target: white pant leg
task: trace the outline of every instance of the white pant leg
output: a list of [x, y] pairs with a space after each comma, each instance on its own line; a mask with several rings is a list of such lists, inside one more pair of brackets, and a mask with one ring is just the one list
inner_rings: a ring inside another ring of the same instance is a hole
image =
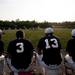
[[61, 75], [61, 69], [60, 65], [51, 65], [46, 67], [45, 66], [46, 71], [46, 75]]
[[4, 63], [5, 59], [4, 55], [1, 55], [0, 58], [0, 75], [3, 75], [4, 73], [4, 67], [5, 61]]
[[65, 60], [66, 60], [65, 65], [68, 67], [73, 69], [74, 71], [75, 69], [75, 63], [72, 59], [72, 57], [71, 57], [67, 54], [66, 53]]
[[1, 60], [0, 63], [0, 75], [3, 75], [4, 64], [4, 60]]
[[60, 74], [61, 68], [60, 66], [62, 65], [49, 65], [49, 66], [45, 64], [42, 60], [42, 54], [40, 57], [37, 53], [37, 61], [43, 71], [44, 75], [60, 75], [61, 73]]
[[13, 70], [14, 75], [18, 75], [19, 70], [20, 71], [22, 71], [26, 72], [31, 70], [32, 66], [33, 65], [29, 65], [29, 67], [25, 69], [16, 69], [11, 63], [11, 59], [9, 58], [7, 58], [7, 62], [11, 70], [12, 72]]
[[11, 71], [12, 73], [13, 71], [14, 75], [18, 75], [18, 71], [15, 67], [11, 65], [11, 59], [10, 58], [6, 58], [6, 63], [8, 64], [9, 68]]

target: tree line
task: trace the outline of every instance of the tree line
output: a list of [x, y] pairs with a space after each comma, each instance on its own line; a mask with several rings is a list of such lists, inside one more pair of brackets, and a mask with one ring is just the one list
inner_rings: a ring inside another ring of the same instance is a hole
[[75, 22], [64, 22], [60, 23], [54, 22], [45, 22], [47, 21], [39, 23], [35, 21], [18, 21], [20, 20], [12, 21], [6, 21], [0, 20], [0, 29], [10, 29], [8, 28], [13, 29], [21, 29], [19, 28], [24, 29], [28, 28], [26, 29], [33, 28], [39, 28], [37, 27], [41, 28], [52, 27], [57, 27], [70, 28], [75, 28]]

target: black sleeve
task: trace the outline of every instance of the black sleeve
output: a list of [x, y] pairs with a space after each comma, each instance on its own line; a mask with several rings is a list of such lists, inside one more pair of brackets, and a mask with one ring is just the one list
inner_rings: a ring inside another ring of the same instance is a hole
[[10, 58], [12, 51], [11, 47], [12, 48], [13, 48], [12, 45], [11, 41], [8, 45], [7, 52], [7, 53]]
[[29, 58], [33, 56], [33, 51], [34, 49], [32, 44], [29, 40], [29, 56], [30, 54]]
[[70, 39], [67, 44], [66, 50], [67, 54], [68, 52], [71, 57], [71, 44]]
[[37, 48], [38, 55], [39, 53], [40, 55], [44, 47], [43, 38], [41, 38], [38, 43]]
[[0, 41], [0, 56], [3, 52], [4, 54], [4, 45], [3, 41]]
[[41, 38], [38, 43], [37, 48], [43, 49], [44, 45], [43, 47], [44, 42], [43, 44], [43, 38]]
[[58, 38], [59, 48], [60, 49], [62, 49], [61, 43], [59, 39]]

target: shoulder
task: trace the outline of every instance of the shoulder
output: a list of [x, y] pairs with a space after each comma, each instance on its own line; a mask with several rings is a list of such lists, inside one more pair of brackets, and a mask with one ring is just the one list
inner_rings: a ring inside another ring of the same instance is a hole
[[10, 43], [16, 42], [16, 38], [15, 40], [10, 40]]
[[69, 39], [68, 41], [68, 45], [70, 43], [74, 43], [75, 41], [75, 39]]
[[16, 42], [16, 40], [11, 40], [10, 39], [9, 44], [12, 44]]
[[53, 35], [54, 38], [59, 39], [59, 37], [55, 35]]
[[58, 40], [59, 42], [60, 40], [61, 39], [57, 36], [54, 36], [51, 38], [54, 38]]
[[23, 41], [25, 44], [32, 45], [32, 42], [30, 40], [24, 39], [23, 40]]
[[44, 36], [39, 39], [42, 40], [43, 40], [47, 38], [47, 36]]
[[38, 42], [41, 43], [43, 43], [46, 38], [45, 37], [41, 37]]
[[23, 39], [23, 41], [27, 43], [31, 43], [31, 41], [26, 39]]
[[32, 50], [33, 50], [33, 45], [31, 41], [26, 39], [24, 39], [24, 43], [26, 47]]
[[3, 46], [4, 44], [4, 43], [1, 39], [0, 41], [0, 45]]

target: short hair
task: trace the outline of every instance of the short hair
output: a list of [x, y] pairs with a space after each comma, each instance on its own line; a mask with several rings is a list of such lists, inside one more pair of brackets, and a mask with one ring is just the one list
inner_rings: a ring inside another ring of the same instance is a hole
[[20, 30], [16, 32], [16, 37], [19, 38], [23, 38], [23, 32]]

